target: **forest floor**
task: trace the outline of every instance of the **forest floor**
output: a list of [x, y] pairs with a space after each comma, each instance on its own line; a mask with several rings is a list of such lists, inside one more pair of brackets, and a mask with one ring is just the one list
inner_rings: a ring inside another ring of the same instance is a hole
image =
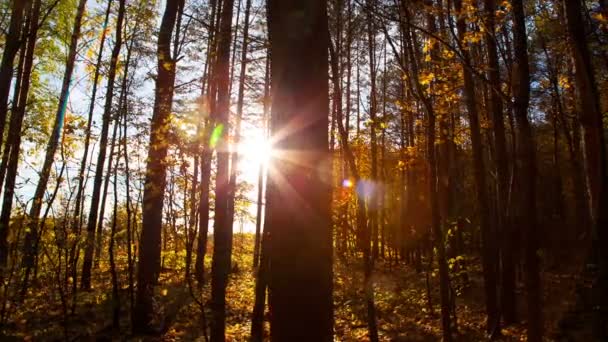
[[[129, 299], [126, 279], [122, 279], [121, 301], [122, 307], [121, 334], [113, 333], [111, 327], [111, 289], [110, 274], [103, 262], [95, 279], [93, 291], [78, 293], [74, 315], [70, 314], [71, 305], [62, 306], [60, 288], [51, 282], [38, 283], [25, 302], [12, 310], [9, 320], [0, 329], [0, 341], [94, 340], [193, 341], [204, 341], [200, 307], [193, 298], [202, 296], [195, 287], [191, 289], [184, 281], [183, 269], [166, 267], [161, 276], [156, 305], [160, 330], [158, 336], [145, 338], [130, 336], [128, 332], [128, 315]], [[435, 271], [428, 272], [429, 283], [431, 290], [431, 306], [427, 294], [427, 273], [418, 273], [413, 269], [402, 264], [390, 266], [383, 262], [377, 262], [374, 274], [375, 302], [377, 307], [380, 341], [439, 341], [441, 336], [438, 279]], [[341, 261], [338, 257], [334, 269], [335, 341], [367, 341], [366, 311], [363, 290], [362, 270], [358, 263]], [[254, 294], [254, 277], [251, 267], [251, 239], [248, 237], [235, 242], [235, 270], [231, 275], [227, 296], [227, 323], [226, 332], [228, 341], [248, 341]], [[453, 278], [453, 288], [457, 291], [456, 306], [458, 341], [486, 341], [484, 334], [484, 298], [478, 259], [471, 259], [467, 270], [468, 278], [467, 286]], [[563, 271], [566, 267], [561, 267], [559, 272], [543, 271], [543, 278], [546, 336], [552, 336], [559, 320], [572, 304], [578, 271], [573, 266], [570, 272]], [[525, 341], [525, 307], [523, 301], [523, 286], [518, 284], [519, 299], [518, 310], [521, 315], [521, 323], [504, 328], [501, 341]], [[178, 265], [182, 252], [173, 255], [173, 264]], [[209, 284], [203, 290], [202, 298], [209, 298]], [[166, 264], [171, 264], [171, 258], [167, 257]]]

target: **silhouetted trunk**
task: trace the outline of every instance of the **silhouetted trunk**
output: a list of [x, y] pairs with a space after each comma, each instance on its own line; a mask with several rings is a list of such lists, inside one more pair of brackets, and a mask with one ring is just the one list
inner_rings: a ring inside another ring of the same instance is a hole
[[518, 129], [517, 158], [516, 163], [518, 170], [517, 174], [519, 187], [515, 220], [515, 224], [521, 227], [524, 239], [524, 265], [525, 271], [524, 278], [527, 291], [526, 297], [528, 317], [528, 329], [527, 333], [528, 341], [536, 342], [542, 340], [543, 328], [541, 307], [542, 303], [542, 294], [540, 284], [539, 240], [536, 213], [536, 147], [530, 122], [528, 118], [528, 111], [530, 92], [530, 79], [527, 46], [527, 36], [524, 9], [522, 0], [515, 0], [512, 2], [513, 8], [513, 31], [514, 63], [512, 73], [513, 80], [514, 114]]
[[212, 342], [225, 341], [226, 297], [226, 290], [231, 263], [231, 251], [232, 229], [229, 218], [229, 161], [230, 155], [228, 149], [229, 116], [230, 98], [229, 85], [230, 47], [232, 32], [233, 0], [223, 0], [218, 37], [218, 50], [216, 62], [214, 69], [214, 77], [217, 88], [217, 118], [214, 130], [218, 137], [216, 148], [217, 154], [217, 166], [215, 196], [214, 237], [211, 277], [211, 303], [210, 338]]
[[151, 322], [153, 311], [154, 286], [157, 281], [160, 271], [160, 255], [163, 203], [166, 184], [166, 165], [168, 130], [168, 122], [172, 107], [176, 69], [176, 56], [171, 55], [171, 39], [178, 15], [183, 8], [184, 0], [167, 1], [159, 32], [157, 55], [157, 71], [154, 108], [152, 118], [143, 199], [143, 223], [140, 241], [136, 301], [132, 316], [133, 332], [138, 333], [151, 332]]
[[[258, 266], [260, 257], [261, 241], [262, 213], [264, 194], [264, 177], [265, 167], [264, 163], [260, 163], [258, 174], [258, 186], [256, 220], [256, 226], [254, 243], [253, 266], [255, 270]], [[268, 120], [270, 104], [270, 57], [267, 50], [266, 59], [264, 86], [263, 112], [262, 127], [264, 138], [268, 138]]]
[[[372, 13], [375, 6], [375, 0], [367, 0], [366, 4], [367, 8], [367, 32], [369, 59], [370, 77], [370, 95], [369, 114], [371, 123], [370, 126], [370, 146], [371, 168], [371, 181], [374, 182], [374, 190], [367, 196], [369, 216], [369, 221], [371, 233], [372, 249], [372, 256], [374, 260], [378, 258], [379, 251], [378, 226], [378, 205], [379, 201], [378, 192], [378, 184], [376, 183], [378, 176], [377, 153], [377, 139], [376, 128], [378, 124], [377, 119], [376, 69], [376, 61], [375, 54], [376, 38], [374, 20]], [[374, 342], [374, 337], [370, 337]]]
[[[132, 247], [133, 241], [133, 225], [132, 219], [133, 213], [130, 190], [131, 192], [130, 175], [129, 158], [127, 146], [128, 132], [128, 127], [127, 123], [128, 119], [128, 110], [127, 99], [129, 87], [127, 75], [129, 75], [128, 71], [129, 67], [133, 41], [132, 42], [128, 49], [121, 93], [123, 101], [121, 105], [121, 109], [123, 118], [123, 134], [122, 145], [125, 163], [124, 168], [125, 168], [126, 204], [126, 231], [127, 237], [126, 241], [127, 253], [128, 286], [130, 310], [132, 312], [134, 305], [134, 280], [133, 257]], [[117, 125], [121, 120], [117, 119]], [[100, 226], [98, 228], [98, 232], [101, 231]], [[98, 234], [98, 239], [100, 239], [99, 233]], [[101, 244], [99, 240], [97, 244]]]
[[[357, 199], [357, 234], [361, 236], [361, 240], [359, 246], [362, 250], [363, 254], [364, 280], [364, 287], [367, 316], [367, 322], [370, 340], [378, 341], [376, 310], [375, 306], [372, 274], [373, 270], [373, 261], [371, 253], [371, 227], [368, 223], [368, 219], [364, 201], [361, 199]], [[346, 130], [344, 126], [341, 108], [336, 111], [337, 119], [338, 129], [343, 156], [356, 185], [360, 183], [361, 178], [355, 163], [355, 157], [348, 142]], [[333, 86], [333, 92], [335, 97], [341, 96], [341, 91], [338, 74], [339, 66], [337, 62], [337, 57], [330, 39], [330, 57], [332, 78], [334, 79]], [[337, 102], [342, 100], [333, 100]]]
[[408, 10], [403, 8], [407, 28], [404, 32], [406, 36], [406, 46], [409, 56], [412, 82], [418, 98], [426, 112], [428, 121], [426, 136], [426, 153], [428, 169], [429, 196], [431, 216], [431, 226], [438, 257], [440, 289], [441, 313], [443, 340], [447, 342], [452, 341], [452, 334], [450, 305], [449, 294], [449, 275], [445, 252], [444, 236], [441, 225], [441, 219], [439, 211], [437, 180], [437, 165], [435, 147], [435, 128], [436, 116], [432, 101], [425, 93], [419, 78], [419, 70], [418, 62], [420, 58], [418, 51], [415, 50], [414, 41], [409, 25], [411, 20]]
[[[464, 87], [465, 104], [467, 109], [471, 134], [473, 157], [474, 176], [476, 187], [477, 204], [479, 212], [482, 241], [482, 260], [485, 296], [485, 302], [487, 318], [486, 331], [492, 333], [499, 328], [499, 320], [497, 306], [497, 284], [496, 269], [497, 261], [494, 257], [496, 245], [494, 241], [496, 234], [491, 225], [489, 202], [489, 197], [487, 192], [486, 175], [484, 160], [483, 142], [480, 130], [479, 116], [477, 108], [474, 79], [470, 70], [465, 66], [471, 63], [467, 46], [462, 46]], [[466, 25], [464, 16], [459, 16], [457, 20], [457, 27], [461, 44], [465, 44], [464, 39], [466, 32]], [[462, 0], [454, 0], [454, 8], [458, 14], [462, 9]], [[494, 110], [500, 110], [501, 106], [493, 107]], [[492, 96], [493, 101], [497, 101], [497, 96]], [[502, 113], [498, 113], [500, 120], [502, 120]]]
[[[247, 61], [249, 38], [249, 25], [251, 4], [251, 0], [246, 0], [243, 30], [243, 37], [241, 55], [241, 60], [237, 104], [237, 114], [235, 127], [234, 131], [233, 150], [231, 153], [229, 188], [228, 218], [228, 226], [233, 228], [235, 211], [235, 200], [237, 185], [237, 179], [239, 159], [239, 154], [238, 150], [241, 137], [241, 125], [243, 114], [245, 87], [245, 82], [247, 71], [248, 59]], [[231, 254], [232, 252], [232, 248], [230, 248]]]
[[24, 289], [28, 288], [29, 276], [37, 254], [37, 250], [35, 241], [38, 234], [39, 219], [43, 203], [43, 198], [48, 186], [51, 170], [58, 147], [65, 117], [77, 52], [86, 0], [79, 0], [70, 42], [62, 84], [58, 107], [55, 117], [50, 138], [48, 142], [42, 167], [39, 173], [39, 177], [30, 208], [29, 216], [28, 229], [24, 240], [23, 266], [25, 270], [22, 287]]
[[250, 342], [262, 342], [264, 335], [264, 315], [269, 273], [269, 248], [271, 231], [270, 233], [270, 225], [267, 224], [265, 219], [264, 230], [261, 243], [261, 253], [259, 262], [259, 266], [257, 270], [256, 280], [254, 292], [254, 305], [252, 314], [251, 335]]
[[328, 135], [328, 32], [326, 0], [298, 1], [269, 0], [268, 7], [269, 37], [271, 50], [272, 98], [272, 135], [276, 140], [275, 147], [289, 154], [283, 158], [271, 157], [274, 172], [269, 174], [267, 193], [267, 222], [273, 233], [269, 252], [270, 268], [269, 286], [271, 317], [271, 341], [333, 341], [332, 260], [332, 242], [330, 205], [331, 184], [325, 180], [330, 178]]
[[[86, 181], [85, 176], [85, 171], [88, 164], [88, 157], [91, 135], [91, 129], [93, 121], [93, 115], [95, 107], [98, 85], [101, 72], [101, 68], [103, 60], [103, 54], [107, 32], [106, 28], [107, 28], [113, 0], [109, 0], [105, 14], [104, 22], [100, 40], [100, 44], [93, 79], [91, 95], [91, 100], [89, 106], [87, 125], [85, 133], [84, 149], [78, 176], [78, 186], [75, 200], [74, 213], [72, 219], [72, 230], [79, 235], [81, 228], [81, 214], [83, 198], [83, 194]], [[99, 257], [101, 247], [98, 242], [99, 249], [96, 254], [98, 259]]]
[[[500, 69], [497, 51], [497, 44], [495, 34], [495, 18], [496, 4], [495, 0], [484, 0], [487, 31], [484, 35], [486, 46], [489, 69], [488, 78], [491, 89], [490, 94], [489, 116], [492, 121], [495, 151], [494, 155], [496, 174], [496, 190], [497, 194], [496, 213], [497, 221], [494, 235], [502, 236], [504, 244], [504, 256], [501, 261], [503, 266], [502, 277], [501, 307], [503, 316], [506, 323], [511, 323], [515, 321], [515, 311], [516, 305], [515, 290], [514, 267], [509, 244], [510, 230], [507, 219], [508, 205], [508, 177], [509, 177], [502, 98], [500, 93], [501, 89]], [[488, 316], [488, 330], [495, 327], [499, 328], [499, 319], [495, 300], [490, 303], [486, 303], [486, 309]], [[495, 264], [487, 265], [496, 268]], [[493, 299], [488, 298], [487, 302]]]
[[[112, 287], [112, 328], [117, 332], [120, 328], [120, 302], [118, 276], [114, 258], [114, 252], [115, 238], [117, 227], [118, 203], [118, 188], [117, 190], [118, 181], [117, 176], [118, 162], [120, 154], [120, 144], [117, 159], [117, 164], [113, 171], [113, 189], [114, 197], [113, 212], [111, 228], [109, 245], [108, 249], [110, 268]], [[115, 141], [116, 129], [119, 125], [119, 120], [116, 120], [114, 128], [114, 136], [112, 140], [112, 150], [114, 149]], [[112, 156], [110, 154], [110, 159], [109, 164], [111, 165]]]
[[[575, 78], [578, 98], [577, 104], [581, 124], [583, 128], [583, 138], [588, 190], [590, 194], [591, 204], [593, 258], [599, 267], [597, 290], [597, 305], [594, 309], [594, 335], [599, 340], [608, 340], [608, 251], [606, 247], [608, 243], [608, 170], [605, 139], [597, 85], [585, 34], [585, 25], [582, 18], [582, 3], [578, 0], [564, 1], [564, 5], [572, 53], [576, 70]], [[606, 13], [606, 3], [602, 2], [602, 11]]]
[[[13, 74], [14, 61], [17, 53], [23, 44], [22, 35], [22, 26], [25, 9], [29, 8], [28, 4], [31, 0], [12, 0], [11, 13], [11, 18], [4, 42], [2, 58], [0, 62], [0, 137], [4, 137], [4, 132], [8, 111], [8, 101]], [[0, 183], [4, 180], [1, 178]]]
[[[119, 0], [119, 6], [114, 46], [112, 52], [109, 69], [105, 99], [105, 105], [102, 120], [102, 126], [99, 145], [99, 150], [93, 186], [93, 189], [87, 226], [87, 232], [82, 274], [81, 283], [82, 289], [88, 290], [91, 286], [91, 271], [93, 260], [95, 234], [97, 223], [98, 209], [101, 190], [103, 179], [103, 167], [105, 162], [110, 122], [112, 118], [112, 111], [114, 91], [114, 85], [118, 61], [122, 44], [122, 29], [125, 11], [125, 0]], [[116, 124], [118, 125], [120, 121], [116, 118]]]
[[195, 261], [195, 273], [197, 281], [199, 287], [202, 287], [204, 280], [204, 262], [207, 246], [209, 222], [209, 198], [211, 167], [213, 152], [210, 142], [210, 138], [213, 130], [215, 115], [215, 84], [213, 75], [214, 71], [216, 54], [215, 51], [215, 36], [218, 29], [219, 19], [216, 21], [216, 13], [220, 8], [217, 0], [211, 0], [211, 17], [208, 36], [208, 47], [206, 63], [208, 68], [203, 81], [203, 87], [201, 95], [204, 99], [203, 110], [207, 112], [208, 117], [203, 130], [201, 160], [200, 170], [201, 174], [201, 181], [199, 207], [199, 228], [197, 244], [197, 253]]
[[[13, 106], [7, 138], [3, 154], [3, 164], [7, 158], [7, 171], [3, 197], [2, 210], [0, 214], [0, 267], [4, 268], [7, 264], [8, 254], [8, 244], [7, 240], [17, 175], [21, 138], [22, 125], [25, 113], [31, 79], [34, 56], [34, 50], [36, 45], [39, 17], [41, 4], [41, 0], [36, 0], [34, 3], [27, 20], [29, 24], [25, 31], [24, 37], [28, 36], [24, 52], [22, 50], [23, 62], [18, 84], [19, 88], [15, 88], [15, 95], [18, 95], [18, 101]], [[0, 185], [2, 182], [2, 178], [0, 178]]]

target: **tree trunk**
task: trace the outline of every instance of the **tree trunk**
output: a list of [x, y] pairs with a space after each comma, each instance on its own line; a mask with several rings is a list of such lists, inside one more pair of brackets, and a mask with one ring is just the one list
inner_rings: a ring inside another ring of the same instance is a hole
[[[592, 254], [599, 267], [597, 295], [597, 306], [594, 310], [594, 335], [599, 340], [608, 340], [608, 251], [605, 247], [608, 242], [608, 180], [608, 170], [605, 139], [597, 85], [585, 34], [583, 21], [581, 13], [582, 5], [579, 0], [571, 0], [564, 3], [570, 42], [576, 70], [575, 78], [578, 98], [577, 104], [579, 109], [580, 121], [583, 128], [583, 138], [588, 190], [590, 194], [592, 226]], [[606, 4], [602, 2], [602, 10], [606, 13]]]
[[200, 162], [201, 182], [201, 190], [199, 205], [199, 231], [197, 243], [197, 253], [195, 261], [195, 273], [197, 281], [199, 287], [202, 287], [204, 280], [204, 261], [206, 252], [208, 235], [209, 221], [209, 198], [211, 167], [213, 152], [210, 145], [210, 139], [213, 129], [215, 114], [215, 83], [213, 77], [216, 56], [215, 49], [216, 44], [215, 37], [220, 19], [216, 20], [216, 13], [220, 8], [217, 0], [211, 0], [211, 16], [209, 32], [207, 59], [206, 63], [208, 67], [202, 88], [203, 106], [203, 110], [207, 112], [208, 116], [203, 134], [203, 145]]
[[235, 211], [235, 200], [237, 185], [237, 178], [239, 159], [239, 155], [238, 150], [241, 137], [241, 123], [243, 115], [245, 88], [245, 79], [247, 75], [247, 71], [248, 59], [247, 61], [249, 38], [249, 25], [251, 4], [251, 0], [246, 0], [246, 4], [244, 18], [242, 47], [241, 54], [241, 64], [239, 80], [236, 124], [234, 129], [235, 135], [233, 143], [233, 150], [231, 154], [231, 164], [229, 184], [228, 223], [228, 227], [233, 227]]
[[229, 87], [230, 47], [232, 31], [233, 0], [223, 0], [219, 27], [217, 57], [214, 70], [214, 77], [217, 88], [217, 118], [214, 132], [218, 137], [216, 148], [217, 154], [217, 171], [216, 175], [214, 229], [214, 243], [211, 276], [211, 307], [210, 334], [211, 342], [225, 341], [226, 297], [226, 290], [231, 263], [231, 254], [232, 228], [229, 224], [229, 162], [228, 141], [230, 96]]
[[330, 204], [331, 184], [326, 180], [330, 179], [330, 158], [328, 142], [328, 36], [326, 1], [294, 1], [270, 0], [268, 4], [268, 15], [271, 58], [273, 103], [272, 112], [272, 134], [276, 141], [276, 148], [287, 153], [284, 157], [271, 157], [274, 173], [270, 173], [267, 191], [267, 221], [273, 233], [269, 254], [270, 260], [270, 276], [269, 280], [271, 319], [271, 341], [333, 341], [332, 264], [332, 242]]
[[[93, 260], [95, 235], [101, 187], [103, 182], [103, 167], [105, 162], [110, 122], [112, 118], [112, 111], [114, 91], [114, 85], [118, 61], [122, 44], [122, 33], [125, 10], [125, 0], [119, 0], [119, 5], [118, 16], [116, 26], [116, 33], [114, 45], [112, 52], [107, 83], [104, 112], [102, 119], [102, 130], [101, 130], [99, 151], [96, 168], [87, 227], [86, 243], [81, 280], [81, 285], [82, 289], [89, 290], [91, 287], [91, 271]], [[116, 118], [116, 124], [118, 125], [120, 120]]]
[[[495, 234], [489, 235], [490, 239], [497, 234], [503, 237], [502, 256], [502, 277], [501, 296], [500, 300], [503, 318], [507, 324], [515, 322], [516, 318], [516, 307], [514, 262], [512, 254], [512, 230], [507, 219], [509, 190], [508, 179], [509, 175], [502, 101], [500, 91], [501, 87], [499, 62], [497, 52], [497, 46], [495, 33], [495, 17], [496, 5], [495, 0], [484, 0], [487, 30], [484, 36], [486, 45], [489, 66], [488, 77], [491, 88], [489, 110], [493, 128], [495, 153], [495, 163], [497, 183], [496, 189], [497, 193], [497, 225], [494, 230]], [[499, 329], [499, 318], [494, 304], [494, 311], [486, 304], [488, 316], [488, 329], [495, 327]]]
[[[6, 34], [4, 48], [2, 58], [0, 62], [0, 137], [4, 137], [4, 132], [8, 111], [8, 101], [13, 74], [14, 60], [19, 50], [23, 44], [22, 37], [22, 25], [25, 9], [29, 7], [28, 4], [31, 0], [12, 0], [12, 6], [11, 17], [7, 33]], [[0, 183], [4, 180], [1, 178]]]
[[59, 103], [52, 130], [46, 150], [42, 168], [39, 174], [39, 179], [33, 197], [29, 215], [28, 229], [25, 237], [23, 259], [23, 267], [25, 267], [25, 271], [22, 286], [25, 290], [28, 286], [30, 272], [37, 254], [37, 250], [35, 242], [38, 232], [39, 219], [43, 203], [43, 198], [46, 191], [50, 175], [56, 152], [59, 146], [70, 90], [80, 35], [83, 15], [85, 10], [86, 0], [79, 0], [72, 32], [68, 54], [62, 84], [61, 92], [59, 98]]
[[[471, 62], [467, 48], [463, 47], [462, 51], [463, 59], [464, 93], [466, 107], [468, 113], [473, 153], [473, 163], [476, 187], [477, 203], [479, 211], [482, 240], [482, 260], [485, 296], [485, 302], [487, 318], [486, 331], [492, 333], [499, 328], [499, 320], [497, 306], [497, 284], [496, 269], [497, 261], [494, 257], [496, 245], [494, 242], [495, 234], [491, 226], [489, 202], [486, 180], [486, 172], [483, 158], [484, 154], [477, 107], [474, 81], [472, 73], [466, 66]], [[458, 15], [457, 24], [459, 38], [463, 43], [466, 32], [465, 18], [461, 15], [462, 5], [462, 0], [454, 0], [454, 8]], [[502, 120], [502, 112], [499, 119]]]
[[[0, 267], [4, 268], [7, 264], [8, 254], [8, 244], [7, 240], [17, 175], [21, 138], [22, 125], [25, 113], [31, 78], [34, 56], [34, 50], [36, 45], [39, 17], [41, 4], [41, 0], [36, 0], [33, 5], [31, 12], [28, 19], [29, 26], [25, 31], [28, 37], [23, 54], [23, 69], [21, 74], [18, 92], [18, 102], [13, 104], [13, 109], [10, 121], [9, 129], [3, 155], [3, 164], [6, 157], [7, 159], [7, 170], [2, 207], [0, 215]], [[0, 185], [2, 182], [2, 178], [0, 178]]]
[[536, 342], [542, 340], [543, 328], [541, 307], [542, 303], [542, 295], [540, 283], [540, 263], [538, 254], [539, 246], [537, 227], [536, 206], [536, 180], [537, 176], [536, 161], [536, 147], [530, 122], [528, 118], [528, 110], [530, 94], [530, 80], [527, 47], [527, 38], [524, 8], [522, 0], [516, 0], [512, 1], [513, 9], [513, 39], [514, 53], [513, 78], [514, 114], [518, 129], [517, 157], [516, 161], [519, 190], [515, 220], [515, 224], [522, 228], [524, 240], [524, 261], [525, 273], [524, 278], [527, 291], [526, 297], [528, 317], [528, 329], [527, 333], [528, 341]]
[[[262, 232], [261, 234], [262, 220], [262, 211], [264, 196], [264, 178], [265, 166], [262, 162], [259, 167], [258, 180], [257, 208], [256, 215], [256, 226], [254, 242], [253, 266], [255, 270], [258, 266], [260, 257], [261, 241]], [[267, 138], [268, 124], [268, 117], [270, 105], [270, 57], [267, 50], [266, 59], [266, 63], [264, 85], [263, 116], [262, 127], [264, 138]]]
[[136, 301], [132, 318], [133, 329], [135, 333], [145, 333], [151, 331], [151, 322], [153, 311], [154, 286], [157, 281], [160, 270], [160, 256], [163, 200], [166, 183], [166, 173], [167, 139], [169, 124], [168, 122], [172, 107], [176, 69], [176, 56], [171, 56], [171, 39], [178, 15], [183, 8], [184, 0], [167, 1], [159, 32], [157, 55], [158, 73], [156, 78], [155, 101], [152, 120], [144, 189], [143, 204], [143, 225], [140, 240]]
[[[75, 201], [74, 213], [72, 220], [72, 230], [79, 235], [81, 228], [81, 214], [83, 198], [83, 194], [86, 181], [85, 176], [85, 171], [88, 164], [88, 157], [91, 135], [91, 129], [93, 121], [93, 117], [99, 80], [103, 58], [103, 54], [107, 32], [106, 28], [107, 28], [113, 0], [109, 0], [106, 11], [103, 28], [101, 35], [99, 50], [96, 63], [92, 86], [91, 98], [88, 115], [87, 125], [85, 133], [84, 149], [81, 163], [77, 179], [78, 179], [77, 191]], [[99, 251], [97, 255], [99, 258]]]

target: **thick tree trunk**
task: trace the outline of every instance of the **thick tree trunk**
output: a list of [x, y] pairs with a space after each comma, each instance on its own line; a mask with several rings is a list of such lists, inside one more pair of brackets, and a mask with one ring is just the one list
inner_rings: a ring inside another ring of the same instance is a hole
[[151, 322], [153, 311], [154, 286], [157, 281], [160, 271], [160, 253], [163, 203], [166, 184], [166, 174], [167, 138], [169, 126], [168, 122], [172, 107], [176, 69], [176, 56], [171, 56], [171, 39], [178, 15], [183, 7], [184, 0], [167, 1], [159, 32], [157, 56], [158, 72], [156, 80], [155, 101], [152, 120], [143, 199], [143, 227], [140, 238], [139, 261], [138, 265], [136, 301], [132, 318], [133, 329], [135, 333], [145, 333], [151, 331]]
[[285, 152], [284, 156], [270, 159], [274, 172], [270, 173], [267, 194], [267, 221], [273, 233], [269, 254], [270, 266], [269, 284], [271, 317], [271, 341], [333, 341], [332, 264], [332, 241], [330, 203], [330, 157], [328, 143], [328, 34], [326, 0], [292, 1], [270, 0], [268, 4], [268, 15], [271, 58], [273, 104], [272, 111], [272, 134], [276, 141], [276, 148]]
[[[598, 340], [608, 340], [608, 251], [606, 247], [608, 243], [608, 171], [606, 146], [597, 86], [591, 58], [587, 44], [582, 16], [582, 3], [578, 0], [564, 1], [564, 5], [571, 47], [576, 70], [575, 78], [578, 98], [577, 104], [579, 109], [580, 121], [583, 128], [583, 138], [588, 190], [590, 195], [592, 226], [593, 261], [599, 265], [597, 290], [597, 306], [594, 311], [594, 333]], [[602, 10], [606, 12], [606, 4], [602, 2]]]

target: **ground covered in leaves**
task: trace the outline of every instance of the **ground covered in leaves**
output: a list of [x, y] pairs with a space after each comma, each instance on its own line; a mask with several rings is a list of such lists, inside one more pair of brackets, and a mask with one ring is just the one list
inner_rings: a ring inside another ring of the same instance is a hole
[[[63, 306], [60, 293], [52, 282], [39, 280], [23, 304], [11, 303], [8, 318], [0, 330], [0, 339], [4, 341], [95, 340], [196, 341], [205, 341], [202, 327], [206, 324], [201, 314], [201, 304], [207, 311], [209, 295], [209, 283], [200, 293], [195, 284], [189, 285], [184, 280], [184, 270], [179, 268], [181, 252], [166, 258], [166, 264], [173, 267], [165, 267], [158, 286], [156, 303], [159, 332], [157, 336], [144, 338], [131, 335], [129, 329], [129, 298], [126, 278], [121, 280], [121, 299], [122, 311], [121, 332], [111, 330], [111, 288], [110, 275], [106, 262], [101, 263], [94, 279], [94, 289], [90, 292], [78, 293], [75, 306], [68, 301]], [[381, 261], [376, 264], [374, 275], [375, 301], [377, 307], [380, 341], [439, 341], [441, 334], [440, 329], [438, 279], [433, 269], [419, 273], [405, 264], [390, 265]], [[366, 311], [364, 299], [361, 267], [354, 257], [336, 259], [334, 269], [335, 341], [367, 341]], [[251, 236], [239, 236], [235, 241], [234, 267], [228, 290], [227, 325], [227, 341], [248, 341], [254, 294], [254, 276], [251, 266]], [[478, 259], [468, 258], [467, 281], [453, 276], [452, 286], [456, 295], [456, 309], [458, 341], [485, 341], [484, 328], [483, 291]], [[548, 337], [552, 335], [565, 310], [573, 304], [577, 271], [574, 267], [566, 273], [562, 268], [559, 272], [543, 271], [545, 325]], [[525, 307], [520, 304], [521, 323], [505, 328], [501, 341], [525, 341]], [[431, 293], [430, 304], [427, 292], [427, 278]], [[521, 283], [517, 293], [523, 294]]]

